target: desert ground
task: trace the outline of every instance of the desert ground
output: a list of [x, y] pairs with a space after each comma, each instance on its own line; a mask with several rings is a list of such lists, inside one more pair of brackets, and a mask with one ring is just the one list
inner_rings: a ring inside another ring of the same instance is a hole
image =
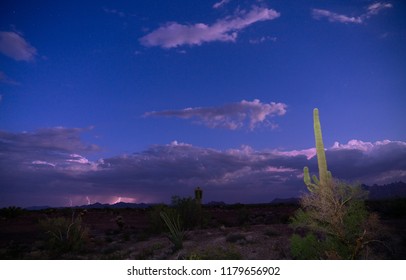
[[[193, 228], [184, 230], [185, 236], [182, 248], [175, 251], [172, 243], [169, 239], [166, 227], [159, 219], [157, 206], [143, 209], [132, 209], [128, 208], [118, 209], [107, 208], [97, 209], [63, 208], [32, 211], [17, 209], [2, 209], [0, 220], [0, 259], [7, 259], [292, 259], [289, 240], [294, 231], [290, 225], [290, 219], [300, 205], [294, 203], [247, 205], [238, 204], [232, 205], [202, 206], [202, 222]], [[382, 241], [385, 245], [380, 254], [370, 255], [370, 259], [406, 259], [406, 199], [367, 202], [368, 210], [378, 213], [387, 236]], [[85, 232], [80, 238], [80, 246], [69, 248], [58, 248], [57, 244], [49, 245], [50, 233], [44, 226], [44, 222], [62, 217], [67, 220], [80, 219], [81, 225]]]

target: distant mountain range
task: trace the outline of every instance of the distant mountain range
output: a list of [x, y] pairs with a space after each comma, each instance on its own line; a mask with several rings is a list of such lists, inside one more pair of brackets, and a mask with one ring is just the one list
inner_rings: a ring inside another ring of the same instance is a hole
[[[139, 203], [140, 204], [134, 203], [129, 203], [121, 202], [114, 204], [106, 204], [98, 203], [97, 201], [97, 203], [79, 206], [74, 206], [70, 208], [87, 209], [105, 209], [103, 208], [118, 209], [128, 208], [135, 209], [145, 209], [155, 204], [151, 204]], [[39, 206], [35, 206], [31, 207], [24, 208], [27, 210], [42, 210], [52, 208], [68, 208], [66, 207], [59, 207]]]
[[402, 182], [395, 182], [397, 183], [392, 183], [384, 185], [374, 185], [370, 186], [366, 185], [362, 185], [363, 189], [368, 191], [369, 192], [368, 199], [371, 200], [389, 199], [392, 198], [405, 198], [406, 196], [406, 183]]
[[[376, 200], [396, 198], [406, 198], [406, 183], [402, 182], [397, 182], [384, 185], [374, 185], [370, 186], [363, 184], [361, 187], [369, 193], [368, 198], [370, 200]], [[127, 208], [136, 209], [144, 209], [152, 206], [156, 204], [136, 203], [130, 203], [121, 202], [114, 204], [105, 204], [97, 203], [86, 205], [79, 206], [75, 206], [72, 208], [89, 209], [102, 209], [106, 208], [117, 209]], [[297, 198], [287, 198], [283, 199], [277, 198], [273, 200], [272, 199], [271, 204], [292, 203], [296, 203], [300, 200]], [[43, 206], [34, 206], [25, 208], [27, 210], [42, 210], [55, 207]], [[213, 202], [206, 203], [207, 206], [223, 206], [228, 205], [224, 202]], [[65, 207], [57, 207], [58, 208], [67, 208]]]

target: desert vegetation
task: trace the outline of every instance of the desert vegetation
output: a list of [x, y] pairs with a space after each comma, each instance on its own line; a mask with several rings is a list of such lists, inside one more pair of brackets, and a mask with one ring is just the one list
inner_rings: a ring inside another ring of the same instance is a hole
[[318, 109], [316, 108], [313, 113], [316, 148], [319, 173], [319, 178], [314, 174], [311, 180], [308, 167], [304, 167], [304, 181], [310, 193], [303, 196], [300, 202], [301, 208], [297, 211], [292, 219], [292, 225], [297, 233], [300, 228], [303, 232], [293, 234], [291, 240], [291, 252], [293, 257], [301, 259], [353, 259], [375, 257], [379, 258], [378, 253], [385, 249], [390, 250], [383, 241], [385, 233], [376, 213], [369, 213], [365, 204], [367, 194], [360, 186], [352, 185], [334, 178], [327, 168], [327, 162], [324, 147]]
[[276, 203], [247, 205], [203, 204], [203, 189], [195, 188], [194, 197], [185, 197], [173, 196], [170, 205], [162, 204], [150, 205], [145, 208], [117, 208], [107, 207], [83, 209], [79, 207], [29, 211], [16, 207], [0, 208], [0, 259], [183, 259], [192, 260], [215, 259], [406, 259], [406, 198], [377, 201], [368, 201], [366, 192], [360, 186], [338, 180], [328, 171], [322, 136], [318, 110], [314, 109], [314, 128], [319, 172], [319, 176], [311, 176], [308, 168], [304, 167], [304, 182], [309, 191], [296, 202]]

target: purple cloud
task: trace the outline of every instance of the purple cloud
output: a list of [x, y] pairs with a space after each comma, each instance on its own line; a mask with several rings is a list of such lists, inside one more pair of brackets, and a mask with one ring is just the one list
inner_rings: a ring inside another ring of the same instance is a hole
[[143, 115], [146, 116], [175, 117], [185, 119], [193, 119], [202, 124], [212, 128], [224, 128], [232, 130], [240, 129], [247, 126], [251, 131], [261, 124], [268, 125], [273, 127], [277, 126], [269, 121], [270, 118], [276, 116], [281, 116], [285, 114], [287, 105], [283, 103], [277, 103], [273, 102], [269, 103], [263, 103], [256, 99], [252, 101], [248, 101], [244, 100], [238, 103], [233, 103], [218, 107], [206, 107], [188, 108], [180, 110], [171, 110], [147, 112]]
[[373, 16], [378, 14], [380, 12], [385, 9], [392, 8], [392, 4], [386, 3], [377, 2], [377, 3], [372, 4], [367, 7], [365, 12], [359, 16], [353, 17], [355, 16], [349, 16], [336, 13], [327, 10], [319, 9], [313, 9], [312, 12], [313, 18], [319, 20], [324, 18], [331, 22], [348, 23], [352, 23], [361, 24], [367, 19]]
[[[198, 185], [204, 189], [206, 201], [219, 200], [231, 203], [268, 202], [276, 198], [295, 197], [306, 191], [303, 181], [303, 166], [309, 166], [311, 172], [317, 173], [317, 161], [312, 149], [291, 151], [269, 150], [256, 151], [247, 145], [237, 149], [219, 150], [200, 147], [175, 141], [167, 145], [155, 145], [141, 152], [128, 155], [123, 155], [92, 161], [80, 154], [95, 150], [94, 145], [84, 144], [76, 137], [85, 130], [57, 128], [28, 133], [19, 133], [1, 132], [0, 137], [0, 206], [18, 205], [22, 206], [39, 205], [64, 206], [86, 204], [90, 202], [114, 203], [120, 201], [143, 202], [167, 202], [172, 195], [188, 196], [193, 194], [193, 189]], [[387, 183], [406, 179], [406, 142], [396, 141], [364, 142], [357, 140], [352, 140], [345, 144], [337, 143], [326, 151], [327, 160], [333, 176], [341, 179], [366, 183]], [[55, 145], [54, 140], [63, 142]], [[74, 143], [70, 145], [70, 138]], [[53, 140], [46, 139], [50, 136]]]
[[228, 17], [219, 20], [211, 25], [203, 23], [198, 23], [191, 25], [186, 25], [173, 22], [167, 23], [163, 26], [153, 31], [140, 39], [140, 43], [146, 47], [159, 46], [163, 48], [173, 48], [185, 45], [200, 45], [207, 42], [220, 41], [224, 42], [229, 41], [233, 42], [236, 40], [239, 31], [257, 22], [272, 20], [278, 18], [281, 14], [272, 9], [262, 8], [254, 6], [250, 11], [241, 12], [237, 15]]
[[18, 61], [33, 61], [37, 54], [37, 50], [33, 47], [19, 34], [15, 32], [10, 32], [0, 31], [0, 52], [5, 55], [9, 57]]

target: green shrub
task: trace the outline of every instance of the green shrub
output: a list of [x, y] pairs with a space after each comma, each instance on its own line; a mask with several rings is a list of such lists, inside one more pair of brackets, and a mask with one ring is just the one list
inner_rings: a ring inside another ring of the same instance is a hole
[[80, 251], [87, 240], [88, 236], [88, 228], [83, 225], [80, 217], [75, 217], [74, 213], [72, 213], [72, 217], [70, 219], [65, 217], [49, 218], [40, 221], [40, 225], [45, 231], [47, 235], [47, 243], [48, 247], [52, 252], [60, 254], [70, 252], [76, 252]]
[[310, 259], [314, 259], [321, 255], [323, 250], [321, 244], [313, 233], [308, 233], [305, 237], [301, 237], [301, 236], [297, 234], [293, 234], [291, 238], [291, 251], [293, 256], [299, 259], [310, 260]]

